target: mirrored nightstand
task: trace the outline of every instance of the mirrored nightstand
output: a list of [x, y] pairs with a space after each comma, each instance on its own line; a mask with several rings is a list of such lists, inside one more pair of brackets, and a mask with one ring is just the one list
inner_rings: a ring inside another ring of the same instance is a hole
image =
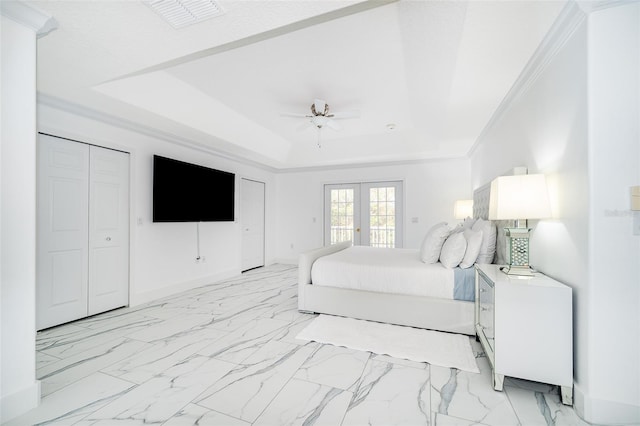
[[493, 372], [493, 388], [502, 391], [505, 376], [520, 378], [559, 386], [563, 403], [571, 406], [573, 402], [573, 381], [572, 292], [571, 288], [539, 273], [532, 277], [517, 277], [509, 276], [500, 271], [498, 265], [476, 265], [476, 292], [475, 325], [477, 337], [481, 343], [490, 362]]

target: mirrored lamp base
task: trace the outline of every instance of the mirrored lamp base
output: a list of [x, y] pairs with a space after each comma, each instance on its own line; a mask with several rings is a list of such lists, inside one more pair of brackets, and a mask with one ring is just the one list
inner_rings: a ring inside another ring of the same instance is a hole
[[533, 273], [529, 266], [529, 242], [530, 228], [505, 228], [505, 234], [507, 238], [507, 243], [508, 265], [501, 270], [508, 275], [516, 275], [533, 276]]

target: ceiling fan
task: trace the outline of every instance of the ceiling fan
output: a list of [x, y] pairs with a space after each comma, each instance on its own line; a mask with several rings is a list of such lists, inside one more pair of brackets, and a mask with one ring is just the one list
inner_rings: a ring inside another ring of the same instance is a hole
[[[310, 108], [311, 113], [304, 114], [298, 113], [280, 113], [284, 116], [299, 118], [305, 118], [307, 121], [306, 125], [311, 125], [320, 130], [325, 126], [337, 131], [342, 129], [342, 125], [335, 120], [339, 119], [358, 118], [360, 114], [358, 111], [331, 112], [328, 104], [323, 100], [315, 99]], [[308, 126], [301, 127], [301, 130]]]

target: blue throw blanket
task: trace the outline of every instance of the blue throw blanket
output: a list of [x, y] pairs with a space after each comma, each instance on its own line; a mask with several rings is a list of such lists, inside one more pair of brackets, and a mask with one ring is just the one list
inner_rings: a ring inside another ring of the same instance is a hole
[[462, 269], [457, 266], [454, 270], [454, 300], [473, 301], [475, 300], [475, 268], [473, 267]]

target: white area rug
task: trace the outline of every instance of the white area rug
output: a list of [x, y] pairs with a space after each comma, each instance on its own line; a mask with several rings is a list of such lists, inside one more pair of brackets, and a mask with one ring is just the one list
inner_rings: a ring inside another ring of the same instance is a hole
[[297, 335], [297, 339], [319, 342], [359, 350], [446, 367], [451, 367], [470, 372], [479, 373], [477, 365], [468, 336], [374, 322], [327, 315], [321, 315]]

